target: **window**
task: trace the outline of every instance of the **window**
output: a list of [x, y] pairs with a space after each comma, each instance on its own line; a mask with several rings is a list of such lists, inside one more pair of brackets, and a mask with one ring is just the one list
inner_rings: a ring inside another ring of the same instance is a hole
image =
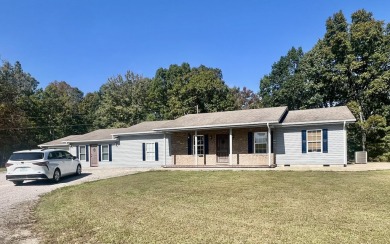
[[146, 161], [155, 161], [155, 143], [146, 143], [146, 147], [145, 150], [146, 148], [145, 154], [146, 152]]
[[319, 130], [308, 130], [307, 133], [307, 144], [308, 152], [321, 152], [322, 144], [322, 130], [318, 129]]
[[44, 153], [36, 152], [29, 152], [27, 153], [13, 153], [10, 158], [9, 160], [16, 161], [32, 160], [36, 160], [43, 159], [44, 155]]
[[109, 146], [107, 145], [102, 145], [101, 148], [101, 157], [102, 161], [108, 161], [109, 159]]
[[79, 152], [79, 159], [82, 160], [86, 160], [86, 147], [84, 146], [80, 146], [79, 149], [80, 149]]
[[[203, 155], [204, 153], [204, 135], [197, 135], [197, 154], [199, 155]], [[193, 153], [195, 156], [195, 134], [193, 137]]]
[[255, 132], [254, 135], [254, 143], [255, 153], [267, 153], [267, 132]]

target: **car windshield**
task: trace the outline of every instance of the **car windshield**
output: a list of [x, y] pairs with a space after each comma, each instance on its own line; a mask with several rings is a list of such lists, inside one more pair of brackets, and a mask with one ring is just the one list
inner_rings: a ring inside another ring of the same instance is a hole
[[10, 158], [10, 160], [15, 161], [32, 160], [36, 160], [43, 159], [44, 155], [44, 153], [38, 152], [24, 152], [22, 153], [13, 153]]

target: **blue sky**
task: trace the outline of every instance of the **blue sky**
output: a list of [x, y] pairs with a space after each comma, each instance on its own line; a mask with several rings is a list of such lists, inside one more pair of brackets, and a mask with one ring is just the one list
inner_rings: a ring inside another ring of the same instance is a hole
[[67, 82], [85, 92], [97, 91], [104, 82], [110, 77], [122, 74], [129, 70], [147, 77], [153, 77], [158, 67], [168, 68], [170, 64], [180, 64], [187, 61], [192, 67], [202, 64], [222, 70], [225, 82], [230, 86], [247, 87], [257, 92], [260, 78], [270, 72], [272, 65], [293, 46], [300, 46], [307, 52], [325, 34], [325, 20], [341, 9], [349, 22], [351, 13], [363, 8], [373, 13], [376, 19], [389, 23], [390, 1], [376, 0], [365, 1], [361, 0], [295, 0], [243, 0], [239, 1], [221, 0], [199, 0], [195, 1], [163, 0], [116, 1], [90, 0], [12, 0], [0, 0], [0, 21], [1, 25], [0, 44], [0, 58], [11, 62], [20, 61], [24, 70], [37, 79], [42, 87], [55, 80]]

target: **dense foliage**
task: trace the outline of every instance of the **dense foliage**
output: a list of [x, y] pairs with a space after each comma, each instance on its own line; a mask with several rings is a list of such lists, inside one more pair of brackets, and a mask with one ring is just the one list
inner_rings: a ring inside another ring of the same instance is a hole
[[0, 163], [5, 161], [13, 150], [33, 148], [42, 143], [69, 135], [85, 133], [99, 128], [122, 127], [130, 126], [146, 120], [159, 120], [174, 119], [188, 113], [221, 111], [276, 106], [288, 106], [290, 110], [348, 105], [358, 121], [349, 127], [349, 151], [352, 155], [355, 150], [367, 150], [371, 160], [390, 160], [389, 146], [390, 132], [390, 96], [389, 92], [390, 80], [390, 25], [374, 19], [372, 13], [360, 10], [352, 14], [349, 24], [341, 11], [326, 20], [326, 33], [311, 50], [305, 53], [301, 48], [292, 48], [272, 66], [271, 72], [260, 80], [260, 92], [256, 93], [246, 88], [228, 87], [225, 83], [220, 69], [203, 66], [192, 67], [187, 63], [171, 65], [167, 68], [159, 68], [153, 78], [146, 78], [129, 71], [122, 75], [112, 77], [95, 92], [84, 95], [78, 88], [72, 87], [64, 81], [54, 81], [43, 89], [38, 89], [38, 82], [28, 73], [24, 72], [19, 61], [13, 65], [5, 60], [0, 68]]

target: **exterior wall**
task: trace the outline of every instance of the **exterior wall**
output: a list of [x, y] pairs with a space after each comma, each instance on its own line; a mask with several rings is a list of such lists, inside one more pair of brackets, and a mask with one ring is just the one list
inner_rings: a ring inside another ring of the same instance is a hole
[[[344, 164], [344, 146], [345, 144], [344, 139], [343, 124], [331, 125], [327, 125], [309, 126], [302, 126], [280, 127], [275, 129], [274, 136], [274, 151], [276, 155], [276, 165], [323, 165]], [[328, 129], [328, 153], [312, 152], [302, 153], [302, 130], [310, 130], [313, 129]]]
[[[118, 145], [112, 145], [112, 162], [99, 162], [99, 165], [112, 165], [119, 166], [142, 167], [160, 167], [164, 165], [164, 134], [151, 134], [149, 135], [143, 135], [121, 136]], [[158, 143], [158, 161], [143, 161], [142, 154], [142, 143], [154, 143], [156, 142]], [[166, 161], [167, 165], [171, 165], [170, 147], [169, 143], [170, 139], [170, 135], [166, 135]]]
[[[188, 155], [188, 148], [187, 141], [189, 136], [191, 136], [191, 141], [195, 133], [194, 131], [184, 132], [177, 132], [172, 134], [172, 164], [181, 165], [187, 165], [192, 166], [196, 165], [200, 166], [205, 165], [226, 165], [226, 163], [218, 163], [216, 153], [216, 137], [220, 134], [225, 134], [229, 135], [229, 129], [222, 130], [206, 130], [198, 131], [197, 135], [208, 135], [209, 139], [209, 154], [205, 155], [199, 155], [197, 164], [194, 155]], [[248, 132], [267, 132], [267, 127], [259, 127], [257, 128], [246, 128], [242, 129], [240, 128], [232, 130], [233, 136], [233, 143], [232, 147], [233, 151], [232, 159], [232, 165], [243, 165], [247, 166], [254, 165], [268, 165], [268, 154], [248, 154]], [[271, 153], [271, 165], [274, 161], [274, 157]]]
[[[143, 135], [121, 136], [116, 144], [113, 142], [97, 142], [91, 143], [89, 142], [73, 144], [71, 148], [70, 147], [70, 152], [72, 155], [76, 155], [76, 147], [88, 145], [90, 150], [90, 144], [99, 145], [112, 145], [112, 161], [98, 161], [98, 166], [112, 166], [135, 167], [160, 167], [164, 165], [164, 134], [150, 134], [148, 135]], [[142, 148], [142, 143], [155, 143], [158, 142], [158, 161], [143, 161]], [[171, 164], [170, 147], [170, 135], [166, 134], [166, 161], [167, 165]], [[83, 167], [90, 167], [90, 161], [81, 161]]]

